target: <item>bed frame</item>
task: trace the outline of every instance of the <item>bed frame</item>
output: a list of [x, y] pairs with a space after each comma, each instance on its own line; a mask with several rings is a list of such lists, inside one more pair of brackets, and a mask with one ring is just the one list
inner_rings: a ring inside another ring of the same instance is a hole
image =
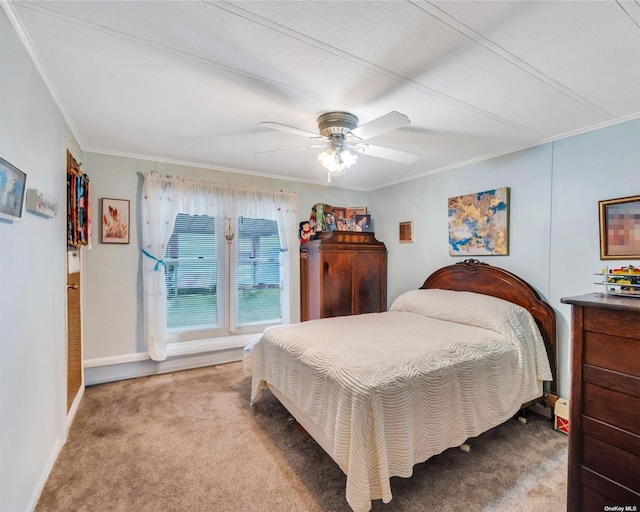
[[[526, 424], [525, 412], [529, 406], [542, 402], [549, 407], [547, 401], [557, 388], [556, 357], [556, 317], [553, 308], [543, 300], [533, 287], [517, 276], [507, 271], [473, 259], [469, 259], [464, 261], [438, 269], [427, 278], [420, 289], [440, 289], [456, 291], [469, 291], [499, 298], [521, 306], [530, 312], [537, 324], [544, 341], [551, 369], [552, 381], [544, 383], [539, 397], [521, 405], [518, 419]], [[296, 420], [301, 429], [306, 432], [332, 457], [334, 445], [321, 428], [315, 425], [313, 421], [279, 390], [267, 383], [270, 390]], [[363, 498], [357, 489], [352, 487], [350, 496], [360, 504]], [[460, 448], [467, 452], [469, 447], [465, 442]], [[360, 470], [354, 478], [363, 478]], [[349, 500], [349, 485], [347, 485], [347, 500]], [[545, 388], [550, 387], [550, 392]], [[368, 467], [369, 473], [372, 467]], [[381, 492], [382, 488], [375, 492]]]
[[474, 259], [468, 259], [461, 262], [441, 268], [429, 276], [420, 289], [428, 289], [433, 288], [460, 291], [468, 291], [497, 297], [519, 305], [530, 311], [538, 326], [544, 340], [553, 378], [550, 384], [550, 393], [557, 396], [557, 364], [556, 315], [552, 307], [542, 299], [532, 286], [517, 276], [505, 270]]

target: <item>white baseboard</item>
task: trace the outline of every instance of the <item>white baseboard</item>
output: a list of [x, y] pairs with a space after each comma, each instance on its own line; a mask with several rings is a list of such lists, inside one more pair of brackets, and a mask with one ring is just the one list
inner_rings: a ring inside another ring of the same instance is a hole
[[40, 497], [40, 495], [53, 468], [57, 459], [57, 458], [65, 443], [66, 439], [58, 438], [54, 444], [35, 488], [36, 490], [33, 494], [27, 507], [26, 511], [34, 511]]
[[127, 379], [196, 368], [238, 361], [242, 360], [244, 355], [243, 347], [257, 336], [255, 335], [246, 335], [224, 340], [208, 340], [196, 342], [186, 342], [171, 344], [168, 351], [167, 359], [163, 361], [155, 361], [150, 359], [146, 353], [140, 353], [88, 360], [84, 361], [84, 378], [86, 386]]

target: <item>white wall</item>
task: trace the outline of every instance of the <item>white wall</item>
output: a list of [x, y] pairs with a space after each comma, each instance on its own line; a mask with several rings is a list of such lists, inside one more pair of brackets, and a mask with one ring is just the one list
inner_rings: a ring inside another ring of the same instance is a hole
[[[463, 260], [448, 254], [447, 198], [502, 187], [510, 187], [510, 248], [508, 256], [476, 257], [482, 261], [507, 269], [527, 280], [557, 311], [559, 348], [559, 389], [562, 396], [569, 397], [570, 306], [560, 303], [562, 297], [599, 291], [592, 275], [604, 266], [599, 257], [598, 201], [640, 194], [640, 120], [635, 120], [423, 178], [369, 193], [368, 203], [376, 226], [376, 237], [386, 243], [389, 253], [388, 286], [388, 303], [405, 290], [419, 287], [430, 273], [442, 266]], [[414, 220], [415, 243], [401, 245], [398, 240], [398, 222]], [[611, 262], [617, 266], [635, 263], [629, 260]]]
[[571, 307], [560, 302], [561, 297], [574, 296], [603, 289], [593, 284], [597, 279], [593, 274], [607, 264], [612, 267], [630, 264], [640, 266], [640, 260], [600, 260], [598, 201], [631, 196], [640, 195], [640, 120], [636, 120], [558, 141], [553, 144], [553, 183], [550, 273], [549, 300], [558, 313], [558, 321], [560, 344], [560, 367], [565, 371], [560, 377], [561, 388], [568, 397], [570, 357], [569, 350], [571, 315]]
[[66, 194], [66, 147], [78, 148], [61, 114], [2, 9], [0, 11], [0, 156], [27, 173], [27, 188], [36, 188], [57, 200], [60, 213], [56, 219], [49, 219], [27, 212], [21, 222], [0, 221], [0, 511], [7, 512], [31, 510], [66, 435], [66, 229], [65, 222]]

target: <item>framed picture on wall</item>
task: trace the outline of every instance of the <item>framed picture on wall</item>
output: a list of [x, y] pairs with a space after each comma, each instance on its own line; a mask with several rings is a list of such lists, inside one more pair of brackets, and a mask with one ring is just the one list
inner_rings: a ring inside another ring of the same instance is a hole
[[102, 198], [102, 223], [101, 242], [113, 244], [129, 244], [130, 222], [130, 201], [122, 199]]
[[0, 219], [13, 221], [22, 219], [25, 209], [26, 185], [27, 174], [0, 157]]
[[399, 239], [400, 243], [413, 243], [413, 221], [399, 222]]
[[449, 256], [490, 255], [505, 256], [509, 254], [508, 248], [509, 190], [508, 186], [495, 189], [448, 198], [449, 250]]
[[640, 259], [640, 196], [631, 196], [629, 197], [599, 201], [600, 245], [600, 259], [604, 260], [621, 259]]

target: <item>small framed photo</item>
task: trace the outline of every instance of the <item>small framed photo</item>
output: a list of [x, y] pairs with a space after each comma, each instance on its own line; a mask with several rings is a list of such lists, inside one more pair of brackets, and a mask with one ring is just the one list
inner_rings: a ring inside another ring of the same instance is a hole
[[334, 205], [333, 209], [335, 218], [338, 219], [343, 219], [347, 218], [346, 212], [346, 208], [340, 207], [335, 207]]
[[336, 230], [341, 231], [349, 231], [349, 227], [348, 220], [343, 217], [338, 217], [335, 219], [336, 225]]
[[640, 196], [632, 196], [623, 198], [599, 201], [600, 247], [600, 260], [625, 259], [640, 259]]
[[346, 213], [345, 218], [350, 219], [355, 221], [356, 219], [356, 215], [363, 215], [367, 214], [367, 208], [365, 207], [350, 207], [346, 208]]
[[355, 221], [355, 231], [370, 231], [371, 216], [367, 214], [357, 214]]
[[130, 228], [130, 201], [122, 199], [102, 198], [102, 224], [101, 243], [124, 244], [129, 244]]
[[399, 243], [413, 243], [413, 221], [405, 221], [399, 223]]

